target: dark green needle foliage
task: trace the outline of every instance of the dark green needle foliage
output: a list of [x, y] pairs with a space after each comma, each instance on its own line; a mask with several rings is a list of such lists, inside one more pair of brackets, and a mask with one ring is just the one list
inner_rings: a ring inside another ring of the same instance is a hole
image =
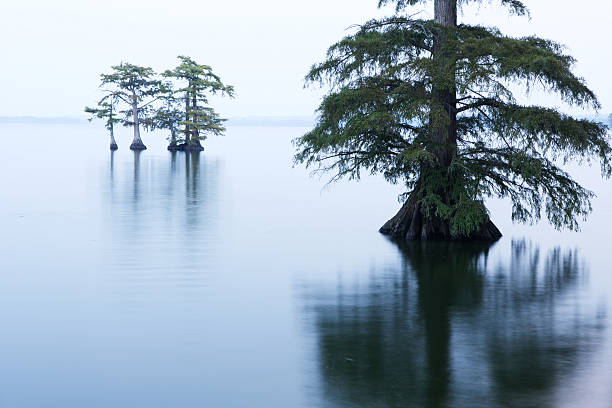
[[125, 126], [132, 126], [134, 130], [134, 139], [130, 147], [133, 150], [142, 150], [146, 148], [141, 139], [140, 134], [140, 124], [147, 121], [151, 112], [153, 112], [152, 105], [157, 100], [163, 95], [164, 89], [161, 81], [156, 78], [156, 74], [151, 68], [139, 66], [127, 63], [123, 63], [119, 65], [111, 67], [113, 71], [111, 74], [102, 74], [100, 87], [111, 91], [120, 101], [126, 105], [122, 123]]
[[163, 129], [169, 132], [168, 140], [169, 142], [168, 150], [174, 151], [179, 150], [179, 145], [182, 139], [181, 134], [181, 127], [184, 123], [185, 115], [180, 99], [176, 97], [171, 83], [164, 83], [164, 91], [160, 105], [152, 114], [145, 123], [147, 130]]
[[89, 107], [85, 107], [85, 112], [92, 115], [89, 121], [96, 119], [101, 119], [105, 120], [105, 126], [110, 135], [110, 150], [117, 150], [118, 146], [114, 137], [114, 125], [122, 122], [116, 109], [118, 98], [118, 94], [110, 92], [100, 99], [97, 106], [93, 108]]
[[183, 115], [180, 124], [184, 126], [182, 133], [182, 138], [178, 139], [174, 145], [170, 142], [169, 150], [202, 151], [201, 143], [209, 134], [220, 135], [226, 130], [223, 124], [225, 120], [218, 115], [213, 108], [208, 106], [208, 97], [212, 94], [219, 94], [234, 97], [234, 87], [222, 83], [220, 77], [214, 74], [210, 66], [197, 64], [191, 57], [179, 56], [180, 63], [175, 69], [165, 71], [162, 75], [175, 81], [178, 87], [173, 92], [173, 98], [184, 106]]
[[[324, 62], [314, 65], [306, 77], [307, 81], [331, 85], [331, 90], [318, 109], [318, 121], [313, 130], [296, 140], [298, 151], [294, 160], [333, 173], [332, 181], [343, 177], [358, 178], [363, 172], [382, 173], [388, 181], [406, 183], [405, 203], [399, 213], [381, 228], [381, 232], [400, 239], [496, 240], [502, 235], [490, 220], [483, 201], [488, 197], [508, 197], [513, 204], [512, 219], [521, 222], [536, 222], [544, 212], [554, 227], [576, 229], [579, 221], [590, 212], [593, 193], [580, 186], [559, 166], [569, 161], [588, 162], [598, 160], [605, 178], [611, 175], [611, 148], [606, 126], [591, 120], [578, 119], [551, 108], [525, 105], [517, 101], [513, 92], [538, 86], [558, 95], [566, 104], [597, 110], [600, 104], [584, 81], [572, 73], [573, 60], [558, 43], [535, 37], [512, 38], [493, 28], [457, 24], [457, 0], [434, 0], [434, 20], [417, 20], [406, 14], [405, 8], [420, 3], [430, 3], [423, 0], [381, 0], [379, 5], [395, 3], [397, 12], [393, 17], [365, 22], [357, 31], [332, 46]], [[514, 0], [500, 0], [512, 13], [523, 15], [528, 13], [524, 3]], [[466, 7], [474, 1], [458, 2]]]

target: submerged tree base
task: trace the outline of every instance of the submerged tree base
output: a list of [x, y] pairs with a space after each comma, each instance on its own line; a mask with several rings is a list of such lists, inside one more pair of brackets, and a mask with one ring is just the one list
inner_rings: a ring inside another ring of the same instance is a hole
[[199, 152], [204, 150], [200, 143], [195, 144], [193, 143], [183, 143], [181, 144], [170, 144], [167, 149], [170, 151], [178, 151], [195, 152]]
[[146, 150], [148, 148], [141, 142], [143, 141], [135, 141], [137, 142], [133, 142], [130, 146], [130, 150], [138, 151], [142, 150]]
[[118, 150], [118, 146], [117, 144], [113, 142], [113, 143], [110, 144], [110, 150], [113, 151]]
[[379, 232], [395, 239], [412, 241], [417, 240], [472, 241], [476, 241], [491, 242], [496, 241], [502, 237], [501, 233], [488, 217], [480, 226], [480, 227], [468, 235], [459, 236], [453, 234], [450, 222], [439, 217], [430, 218], [425, 216], [425, 212], [415, 195], [411, 194], [398, 213], [380, 228]]

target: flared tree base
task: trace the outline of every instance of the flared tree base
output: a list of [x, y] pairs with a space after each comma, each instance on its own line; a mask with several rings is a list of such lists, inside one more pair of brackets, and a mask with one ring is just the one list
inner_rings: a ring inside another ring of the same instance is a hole
[[170, 144], [167, 149], [170, 151], [175, 151], [196, 152], [200, 152], [204, 150], [200, 143], [183, 143], [181, 144]]
[[145, 150], [148, 148], [141, 142], [143, 141], [135, 141], [137, 142], [133, 142], [130, 146], [130, 150], [138, 151]]
[[204, 150], [199, 141], [197, 142], [192, 142], [188, 144], [185, 144], [184, 147], [183, 151], [190, 152], [200, 152]]
[[427, 240], [450, 241], [474, 241], [491, 242], [496, 241], [502, 237], [501, 233], [488, 217], [480, 226], [480, 227], [468, 235], [453, 235], [451, 226], [449, 221], [436, 217], [430, 218], [426, 217], [421, 205], [412, 193], [409, 198], [405, 203], [397, 214], [380, 228], [379, 232], [383, 234], [399, 240]]
[[113, 142], [113, 143], [110, 144], [110, 150], [113, 151], [118, 150], [118, 146], [117, 144]]

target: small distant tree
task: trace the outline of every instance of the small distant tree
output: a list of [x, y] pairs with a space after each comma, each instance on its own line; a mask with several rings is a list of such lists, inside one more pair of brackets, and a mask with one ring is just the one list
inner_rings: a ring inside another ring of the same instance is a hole
[[213, 109], [207, 106], [209, 94], [219, 94], [234, 97], [234, 87], [222, 83], [220, 77], [214, 74], [210, 66], [197, 64], [191, 57], [179, 56], [180, 63], [175, 69], [165, 71], [162, 75], [167, 78], [175, 79], [179, 87], [174, 94], [176, 99], [180, 100], [184, 107], [182, 124], [184, 125], [183, 138], [176, 150], [195, 151], [203, 150], [201, 142], [206, 138], [207, 134], [220, 135], [226, 130], [223, 124], [226, 120], [221, 118]]
[[174, 96], [174, 92], [171, 87], [171, 83], [164, 86], [166, 90], [164, 95], [161, 99], [161, 105], [145, 123], [146, 127], [151, 130], [160, 129], [168, 130], [170, 133], [168, 137], [169, 144], [167, 149], [171, 151], [181, 150], [181, 145], [183, 139], [180, 133], [180, 129], [184, 122], [185, 115], [181, 105], [181, 101]]
[[132, 126], [134, 130], [134, 138], [130, 148], [132, 150], [143, 150], [147, 148], [143, 143], [140, 134], [140, 125], [142, 121], [147, 119], [145, 114], [149, 111], [152, 111], [151, 104], [160, 98], [163, 93], [163, 89], [162, 82], [157, 78], [155, 73], [150, 67], [143, 67], [127, 63], [123, 63], [112, 67], [113, 72], [110, 74], [101, 74], [101, 87], [111, 90], [117, 98], [128, 106], [126, 114], [122, 120], [123, 126]]
[[94, 119], [104, 119], [106, 128], [110, 134], [110, 150], [117, 150], [118, 146], [114, 137], [114, 124], [119, 123], [122, 121], [119, 117], [116, 110], [116, 105], [118, 97], [115, 93], [107, 93], [98, 103], [97, 107], [92, 108], [86, 106], [84, 111], [92, 115], [89, 120], [90, 122]]

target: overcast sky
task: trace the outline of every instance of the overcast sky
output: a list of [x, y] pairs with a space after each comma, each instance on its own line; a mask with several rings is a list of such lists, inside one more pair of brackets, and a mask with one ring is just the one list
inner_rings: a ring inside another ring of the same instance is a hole
[[[0, 116], [83, 116], [83, 106], [95, 103], [100, 72], [109, 72], [109, 66], [125, 61], [159, 70], [173, 67], [179, 54], [189, 55], [201, 63], [211, 65], [224, 81], [237, 87], [237, 99], [229, 101], [214, 101], [216, 107], [225, 117], [274, 116], [311, 116], [323, 92], [317, 88], [304, 89], [303, 76], [311, 65], [324, 57], [327, 47], [347, 33], [347, 27], [374, 17], [391, 13], [392, 9], [380, 10], [376, 8], [377, 0], [229, 0], [224, 2], [216, 0], [115, 0], [99, 1], [77, 0], [21, 0], [7, 4], [8, 0], [0, 6], [0, 34], [3, 56], [1, 81]], [[584, 77], [600, 98], [604, 113], [612, 112], [612, 82], [610, 75], [612, 28], [612, 4], [607, 0], [524, 0], [531, 10], [531, 19], [511, 17], [493, 0], [488, 5], [467, 7], [460, 20], [501, 27], [504, 33], [515, 35], [535, 34], [563, 43], [578, 60], [575, 72]], [[432, 3], [416, 7], [414, 11], [423, 10], [422, 17], [431, 16]]]

